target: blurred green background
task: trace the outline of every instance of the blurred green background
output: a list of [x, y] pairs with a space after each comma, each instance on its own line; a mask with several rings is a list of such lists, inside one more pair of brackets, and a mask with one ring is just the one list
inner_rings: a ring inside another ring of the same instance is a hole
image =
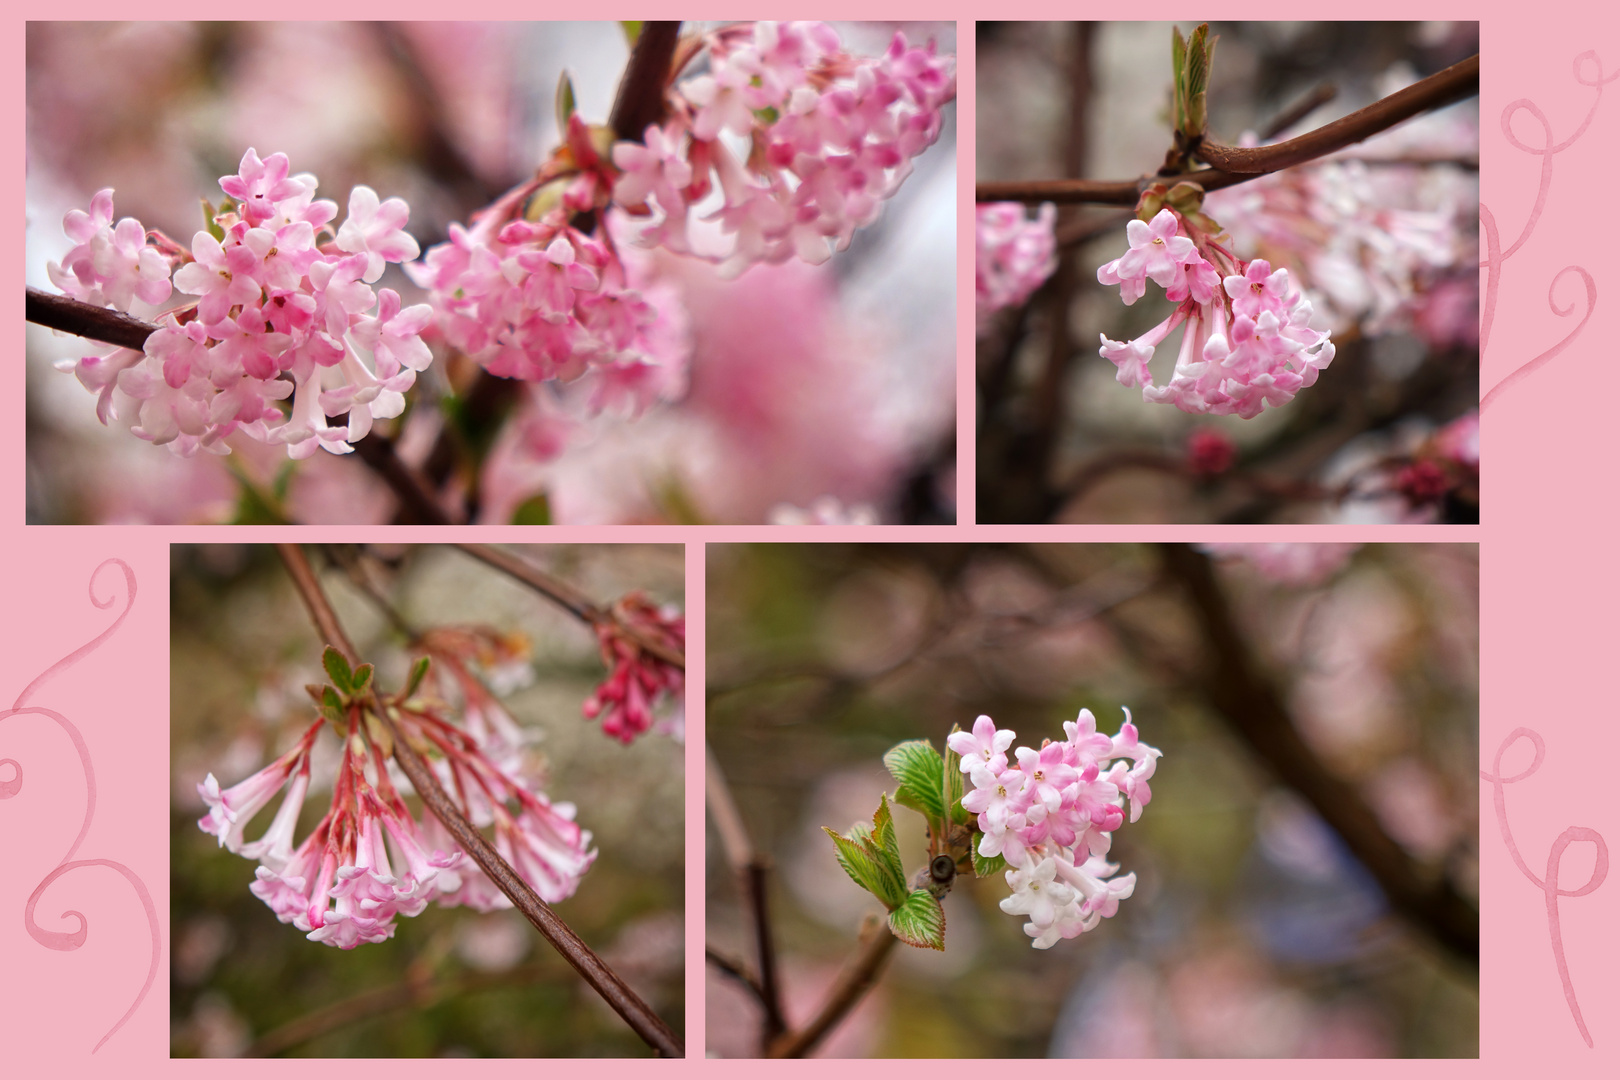
[[[204, 808], [195, 786], [211, 770], [225, 786], [243, 779], [285, 750], [314, 716], [302, 686], [319, 680], [319, 641], [273, 547], [235, 545], [173, 547], [171, 596], [172, 776], [172, 1054], [177, 1057], [281, 1054], [318, 1057], [648, 1055], [648, 1049], [516, 912], [429, 908], [416, 918], [400, 918], [393, 940], [344, 951], [308, 942], [248, 891], [256, 864], [222, 849], [196, 826]], [[386, 687], [399, 685], [407, 669], [402, 637], [331, 558], [357, 562], [376, 589], [413, 627], [482, 624], [529, 637], [534, 681], [502, 700], [520, 725], [539, 729], [550, 798], [574, 803], [600, 854], [573, 897], [556, 905], [558, 913], [679, 1033], [683, 1028], [683, 746], [666, 735], [648, 734], [625, 748], [582, 717], [580, 705], [605, 674], [594, 633], [528, 588], [449, 546], [306, 548], [350, 637]], [[683, 551], [678, 545], [527, 546], [513, 549], [605, 605], [632, 589], [683, 607]], [[320, 819], [330, 799], [314, 789], [303, 809], [299, 840]], [[325, 730], [314, 762], [318, 786], [324, 752], [328, 779], [339, 748]], [[271, 806], [247, 832], [254, 838], [270, 820]]]
[[[882, 906], [844, 877], [819, 826], [845, 831], [895, 788], [880, 759], [895, 742], [923, 737], [940, 747], [947, 732], [985, 712], [1035, 748], [1088, 706], [1111, 735], [1130, 707], [1144, 741], [1164, 751], [1142, 819], [1116, 832], [1111, 858], [1139, 877], [1135, 895], [1094, 931], [1039, 952], [997, 904], [1008, 892], [1002, 880], [959, 881], [946, 901], [946, 952], [897, 947], [875, 988], [819, 1051], [823, 1056], [968, 1057], [1075, 1056], [1312, 1057], [1477, 1056], [1478, 968], [1429, 929], [1392, 914], [1377, 884], [1298, 793], [1282, 784], [1212, 702], [1203, 668], [1209, 643], [1183, 588], [1151, 545], [709, 545], [707, 739], [754, 842], [774, 863], [770, 899], [788, 1023], [802, 1026], [856, 946], [857, 927]], [[1241, 558], [1223, 558], [1211, 567], [1247, 650], [1278, 693], [1311, 755], [1364, 801], [1422, 881], [1447, 881], [1477, 910], [1478, 546], [1427, 544], [1294, 551], [1306, 573], [1281, 581]], [[712, 822], [707, 841], [707, 935], [709, 948], [754, 970], [754, 938]], [[758, 1054], [760, 1010], [753, 996], [711, 962], [707, 975], [708, 1052], [729, 1057]], [[915, 873], [926, 851], [920, 816], [897, 808], [902, 860]]]

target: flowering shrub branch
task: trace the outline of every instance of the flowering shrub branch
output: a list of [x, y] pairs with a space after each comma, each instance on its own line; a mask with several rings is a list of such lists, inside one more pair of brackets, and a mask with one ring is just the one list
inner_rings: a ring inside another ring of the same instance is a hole
[[[633, 991], [551, 910], [531, 880], [554, 899], [565, 897], [594, 856], [566, 806], [554, 806], [507, 777], [499, 732], [481, 738], [439, 720], [414, 696], [430, 665], [425, 657], [413, 666], [410, 684], [399, 695], [383, 695], [373, 686], [371, 665], [361, 663], [300, 547], [284, 543], [277, 548], [321, 636], [329, 643], [323, 661], [331, 683], [320, 690], [321, 715], [294, 751], [257, 776], [223, 793], [210, 775], [204, 794], [212, 808], [202, 827], [219, 835], [222, 844], [263, 861], [254, 890], [285, 920], [314, 926], [310, 937], [346, 947], [391, 936], [393, 914], [416, 914], [437, 891], [442, 902], [494, 908], [500, 898], [516, 907], [648, 1044], [665, 1056], [682, 1056], [681, 1041]], [[292, 829], [309, 780], [308, 745], [327, 721], [345, 732], [345, 758], [330, 814], [298, 851], [292, 851]], [[241, 835], [246, 823], [290, 777], [293, 787], [265, 838], [248, 845]], [[397, 763], [433, 817], [419, 833], [388, 777], [387, 760]], [[430, 747], [440, 754], [458, 793], [453, 800], [421, 754]], [[393, 878], [383, 853], [383, 830], [409, 862], [409, 872]], [[337, 908], [324, 912], [324, 899], [298, 892], [311, 875], [318, 875], [317, 893], [336, 881]], [[498, 849], [487, 841], [468, 816], [469, 809], [496, 823]], [[435, 850], [434, 822], [454, 840], [455, 851]], [[341, 801], [361, 805], [358, 822], [338, 809]], [[514, 822], [504, 803], [516, 796], [522, 815]], [[478, 866], [479, 876], [457, 865], [463, 852]], [[337, 868], [333, 845], [352, 850]]]
[[1206, 169], [1154, 174], [1126, 181], [1056, 180], [985, 182], [976, 185], [976, 202], [1081, 203], [1134, 206], [1146, 187], [1169, 176], [1199, 184], [1208, 193], [1320, 158], [1393, 127], [1413, 116], [1479, 93], [1479, 58], [1477, 54], [1361, 109], [1287, 142], [1252, 148], [1228, 147], [1206, 138], [1191, 152], [1214, 167]]

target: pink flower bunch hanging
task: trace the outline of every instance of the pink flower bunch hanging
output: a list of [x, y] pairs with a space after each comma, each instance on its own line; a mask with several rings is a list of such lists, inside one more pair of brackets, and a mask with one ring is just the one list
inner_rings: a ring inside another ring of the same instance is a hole
[[976, 206], [976, 315], [978, 332], [983, 333], [993, 315], [1003, 309], [1022, 304], [1056, 269], [1054, 226], [1056, 210], [1052, 203], [1043, 204], [1034, 220], [1029, 218], [1020, 203], [981, 203]]
[[[939, 138], [943, 107], [955, 97], [954, 57], [938, 55], [934, 46], [912, 47], [899, 32], [881, 57], [859, 57], [845, 51], [834, 28], [820, 22], [761, 22], [732, 25], [704, 37], [697, 53], [707, 68], [669, 91], [667, 121], [645, 130], [642, 143], [620, 142], [613, 148], [612, 161], [622, 173], [612, 189], [615, 202], [644, 222], [642, 243], [711, 256], [737, 270], [756, 262], [778, 262], [794, 257], [816, 264], [847, 248], [856, 229], [870, 224], [911, 171], [913, 160]], [[716, 255], [688, 236], [692, 214], [705, 210], [717, 188], [719, 205], [701, 218], [717, 224], [727, 241]]]
[[[199, 299], [166, 312], [140, 351], [124, 349], [60, 363], [97, 396], [101, 422], [124, 416], [135, 435], [181, 454], [229, 453], [226, 437], [239, 433], [256, 441], [286, 445], [292, 458], [306, 458], [318, 448], [347, 454], [377, 419], [398, 416], [417, 373], [431, 362], [431, 353], [419, 336], [433, 316], [427, 304], [404, 307], [393, 289], [371, 289], [388, 263], [416, 259], [419, 245], [404, 229], [410, 210], [402, 199], [382, 200], [367, 186], [353, 188], [345, 221], [334, 229], [337, 204], [314, 198], [318, 183], [312, 174], [291, 175], [286, 154], [259, 157], [250, 147], [235, 174], [220, 179], [226, 200], [187, 249], [129, 217], [113, 225], [112, 189], [97, 193], [88, 212], [70, 211], [63, 228], [78, 245], [47, 270], [54, 284], [74, 299], [129, 311], [135, 302], [161, 306], [176, 290]], [[344, 425], [330, 425], [327, 418], [346, 414]], [[276, 404], [292, 397], [290, 411]]]
[[675, 652], [684, 654], [684, 616], [672, 608], [661, 608], [641, 593], [630, 593], [613, 605], [612, 617], [595, 623], [603, 660], [611, 671], [583, 706], [586, 719], [600, 719], [603, 732], [627, 745], [654, 726], [655, 712], [666, 700], [674, 705], [677, 715], [666, 723], [673, 734], [681, 732], [682, 700], [684, 669], [647, 650], [643, 642], [654, 642]]
[[[1127, 224], [1128, 251], [1098, 270], [1099, 283], [1120, 286], [1122, 302], [1130, 306], [1144, 295], [1149, 277], [1178, 305], [1169, 317], [1141, 336], [1121, 343], [1101, 334], [1101, 355], [1116, 364], [1120, 384], [1141, 388], [1146, 402], [1171, 404], [1187, 413], [1256, 417], [1265, 407], [1286, 404], [1302, 389], [1311, 386], [1335, 354], [1328, 333], [1311, 328], [1311, 304], [1291, 283], [1287, 269], [1273, 269], [1267, 260], [1239, 261], [1220, 241], [1218, 228], [1204, 214], [1163, 207], [1148, 221], [1133, 220]], [[1173, 375], [1164, 385], [1156, 385], [1148, 366], [1157, 348], [1174, 329], [1185, 326]]]
[[963, 796], [961, 807], [976, 815], [981, 836], [977, 850], [981, 857], [1001, 856], [1011, 868], [1005, 875], [1012, 894], [999, 904], [1004, 912], [1029, 918], [1024, 929], [1036, 948], [1048, 948], [1060, 939], [1077, 937], [1117, 913], [1119, 901], [1133, 895], [1136, 874], [1113, 877], [1120, 867], [1107, 861], [1113, 833], [1127, 820], [1122, 804], [1129, 802], [1129, 821], [1135, 822], [1151, 798], [1150, 781], [1162, 752], [1140, 741], [1128, 709], [1119, 733], [1111, 738], [1097, 732], [1094, 714], [1083, 708], [1074, 722], [1064, 723], [1064, 742], [1045, 741], [1039, 750], [1017, 746], [1014, 766], [1006, 756], [1016, 736], [1011, 730], [998, 729], [988, 716], [979, 716], [971, 733], [957, 731], [948, 738], [948, 747], [961, 757], [960, 771], [968, 774], [974, 789]]
[[[573, 804], [552, 802], [516, 767], [516, 726], [488, 714], [489, 698], [469, 699], [468, 709], [483, 708], [482, 718], [454, 723], [444, 703], [416, 694], [429, 663], [420, 659], [406, 692], [381, 698], [370, 691], [370, 665], [350, 670], [333, 649], [327, 651], [327, 671], [343, 687], [312, 687], [323, 713], [287, 754], [235, 786], [223, 789], [211, 773], [197, 789], [210, 810], [198, 825], [228, 849], [260, 862], [252, 889], [284, 923], [292, 923], [311, 940], [346, 949], [392, 937], [396, 918], [417, 916], [430, 902], [487, 911], [512, 904], [429, 813], [419, 822], [403, 796], [410, 784], [391, 767], [392, 737], [372, 710], [386, 710], [401, 738], [430, 750], [429, 761], [447, 795], [475, 827], [493, 829], [494, 848], [547, 903], [569, 898], [596, 857], [590, 834], [576, 823]], [[329, 724], [344, 739], [329, 811], [302, 841], [295, 840], [299, 814], [310, 788], [310, 755], [320, 729]], [[268, 829], [252, 842], [244, 837], [248, 823], [284, 789], [285, 795]]]

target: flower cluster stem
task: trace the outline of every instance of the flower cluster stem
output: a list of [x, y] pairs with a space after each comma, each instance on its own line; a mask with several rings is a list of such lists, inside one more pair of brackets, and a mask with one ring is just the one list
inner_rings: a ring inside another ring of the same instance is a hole
[[620, 631], [648, 654], [684, 671], [684, 654], [641, 632], [597, 604], [577, 588], [525, 560], [502, 549], [483, 544], [457, 543], [456, 547], [530, 587], [580, 620], [593, 627], [605, 623], [617, 623]]
[[[645, 1042], [663, 1056], [684, 1057], [683, 1043], [638, 995], [545, 904], [454, 805], [418, 753], [407, 743], [383, 709], [379, 716], [392, 738], [395, 758], [425, 804], [465, 851], [560, 954]], [[360, 660], [301, 548], [295, 544], [279, 544], [278, 550], [300, 595], [309, 610], [319, 633], [353, 665]]]

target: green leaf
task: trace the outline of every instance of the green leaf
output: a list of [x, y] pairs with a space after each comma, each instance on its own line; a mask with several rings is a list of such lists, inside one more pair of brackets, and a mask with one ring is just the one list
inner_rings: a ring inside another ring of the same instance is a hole
[[892, 909], [900, 904], [909, 890], [899, 852], [890, 808], [886, 794], [880, 798], [880, 807], [874, 815], [871, 827], [858, 826], [852, 834], [862, 843], [881, 872], [882, 891], [876, 893], [886, 906]]
[[889, 925], [895, 936], [908, 945], [944, 951], [945, 916], [940, 902], [926, 889], [918, 889], [911, 892], [901, 905], [890, 912]]
[[841, 835], [823, 825], [823, 829], [835, 842], [835, 854], [840, 865], [856, 884], [885, 902], [885, 906], [891, 906], [885, 896], [887, 888], [883, 872], [864, 846], [856, 840]]
[[560, 137], [567, 132], [569, 120], [576, 110], [577, 105], [575, 92], [569, 73], [565, 69], [560, 75], [555, 98], [555, 113]]
[[354, 669], [352, 682], [353, 692], [358, 694], [366, 688], [370, 681], [373, 671], [373, 665], [365, 663]]
[[[947, 741], [946, 749], [943, 761], [944, 783], [944, 798], [950, 810], [951, 822], [965, 826], [973, 816], [959, 804], [964, 794], [963, 785], [963, 775], [960, 768], [960, 755], [950, 749]], [[954, 725], [950, 734], [954, 734], [961, 730], [959, 725]]]
[[1202, 135], [1207, 119], [1205, 92], [1207, 88], [1213, 45], [1213, 41], [1209, 39], [1208, 24], [1204, 22], [1195, 30], [1187, 46], [1186, 67], [1183, 95], [1186, 110], [1182, 130], [1191, 136]]
[[927, 740], [913, 740], [894, 746], [884, 756], [884, 762], [890, 773], [901, 785], [895, 796], [895, 801], [921, 813], [932, 822], [942, 822], [947, 814], [944, 798], [944, 761]]
[[1173, 122], [1177, 132], [1183, 128], [1185, 113], [1185, 96], [1186, 42], [1178, 27], [1172, 26], [1173, 37], [1172, 46], [1172, 66], [1174, 82], [1174, 109]]
[[644, 25], [644, 21], [620, 21], [620, 26], [624, 33], [628, 44], [632, 46], [637, 42]]
[[337, 691], [329, 685], [321, 688], [321, 697], [319, 705], [319, 710], [323, 716], [337, 728], [344, 729], [346, 725], [346, 716], [343, 702]]
[[429, 657], [423, 655], [413, 663], [406, 686], [401, 695], [405, 699], [411, 698], [416, 692], [429, 669], [431, 661]]
[[520, 504], [513, 513], [510, 523], [514, 525], [548, 525], [552, 524], [548, 495], [543, 491]]
[[323, 654], [323, 665], [333, 684], [340, 693], [347, 695], [353, 693], [353, 673], [347, 660], [335, 647], [328, 645]]
[[1004, 857], [1000, 855], [986, 857], [979, 854], [977, 843], [972, 846], [972, 858], [975, 877], [983, 878], [999, 872], [1003, 872], [1008, 868]]
[[215, 221], [216, 210], [208, 200], [205, 198], [200, 200], [204, 219], [205, 230], [217, 241], [223, 242], [225, 235], [223, 228]]

